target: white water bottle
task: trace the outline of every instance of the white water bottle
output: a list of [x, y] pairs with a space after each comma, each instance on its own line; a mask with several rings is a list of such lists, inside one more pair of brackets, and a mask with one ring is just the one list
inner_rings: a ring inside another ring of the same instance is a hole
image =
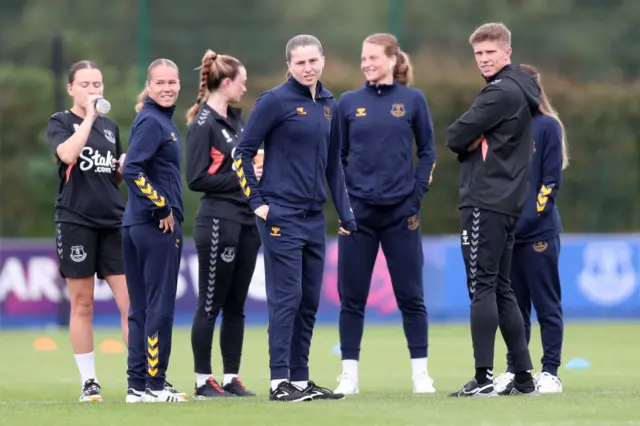
[[111, 106], [110, 102], [103, 98], [99, 98], [95, 101], [94, 106], [97, 112], [101, 114], [106, 114], [110, 111], [111, 107]]

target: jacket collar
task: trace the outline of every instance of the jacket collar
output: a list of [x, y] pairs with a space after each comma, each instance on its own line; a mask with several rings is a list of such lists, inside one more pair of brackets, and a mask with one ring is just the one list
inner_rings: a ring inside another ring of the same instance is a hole
[[381, 95], [387, 94], [397, 88], [399, 84], [395, 79], [391, 84], [373, 84], [368, 81], [365, 82], [365, 88], [373, 93]]
[[[311, 92], [309, 86], [304, 85], [299, 82], [291, 75], [287, 80], [286, 85], [296, 92], [306, 96], [311, 96]], [[334, 97], [329, 91], [325, 89], [320, 81], [318, 81], [316, 87], [316, 99], [329, 98]]]
[[171, 107], [164, 107], [160, 105], [148, 96], [146, 96], [144, 100], [143, 108], [155, 109], [159, 111], [165, 115], [170, 119], [172, 118], [176, 108], [176, 105], [172, 105]]
[[488, 83], [489, 83], [500, 78], [501, 74], [511, 69], [513, 69], [512, 68], [511, 64], [506, 64], [502, 69], [492, 76], [490, 77], [485, 77], [483, 76], [487, 84]]
[[204, 103], [202, 107], [208, 109], [215, 118], [223, 120], [230, 119], [236, 119], [240, 117], [242, 113], [242, 109], [228, 105], [227, 110], [227, 118], [223, 117], [206, 103]]

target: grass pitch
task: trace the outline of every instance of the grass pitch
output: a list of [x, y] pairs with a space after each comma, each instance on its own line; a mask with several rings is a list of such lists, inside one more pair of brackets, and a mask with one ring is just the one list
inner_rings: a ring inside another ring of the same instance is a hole
[[[586, 358], [592, 366], [586, 370], [559, 369], [565, 392], [561, 395], [546, 395], [536, 398], [517, 397], [484, 399], [446, 398], [447, 393], [456, 390], [472, 377], [474, 371], [468, 326], [435, 324], [430, 329], [429, 367], [438, 394], [417, 396], [412, 394], [410, 364], [401, 326], [366, 326], [360, 372], [360, 395], [340, 401], [321, 401], [293, 404], [268, 402], [269, 383], [266, 332], [265, 327], [251, 327], [247, 329], [241, 374], [244, 384], [260, 396], [252, 399], [237, 398], [170, 404], [125, 404], [126, 380], [126, 353], [100, 350], [101, 343], [109, 339], [120, 339], [116, 329], [98, 329], [96, 333], [97, 375], [102, 386], [104, 403], [78, 403], [80, 382], [66, 332], [14, 331], [0, 333], [0, 424], [24, 426], [124, 425], [278, 425], [369, 426], [484, 425], [627, 426], [640, 425], [640, 323], [631, 323], [570, 323], [566, 325], [563, 364], [573, 358]], [[334, 389], [340, 369], [340, 357], [331, 351], [338, 342], [337, 327], [317, 327], [312, 344], [311, 365], [312, 379], [322, 386]], [[192, 394], [194, 378], [188, 328], [176, 328], [168, 380], [178, 389]], [[504, 370], [504, 346], [499, 335], [496, 347], [496, 375]], [[532, 354], [537, 370], [541, 354], [538, 330], [534, 329]], [[51, 338], [58, 348], [39, 346], [42, 350], [34, 350], [34, 341], [43, 336]], [[216, 339], [214, 345], [214, 373], [220, 373], [220, 358]]]

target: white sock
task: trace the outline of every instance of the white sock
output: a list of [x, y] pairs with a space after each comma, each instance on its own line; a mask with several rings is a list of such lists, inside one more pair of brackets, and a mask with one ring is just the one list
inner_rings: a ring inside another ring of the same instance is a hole
[[301, 390], [304, 390], [308, 385], [308, 381], [293, 381], [292, 384], [296, 387]]
[[412, 375], [415, 376], [425, 374], [429, 375], [428, 374], [428, 358], [419, 358], [415, 359], [411, 359]]
[[74, 355], [79, 372], [81, 376], [82, 384], [83, 384], [88, 380], [92, 378], [97, 382], [95, 370], [95, 358], [93, 350], [92, 352], [84, 354], [74, 354]]
[[285, 381], [288, 379], [277, 379], [275, 380], [271, 380], [271, 389], [272, 391], [276, 389], [280, 383]]
[[350, 379], [357, 383], [358, 379], [358, 360], [348, 360], [346, 359], [342, 361], [343, 374], [344, 373], [346, 373]]
[[233, 379], [238, 377], [238, 375], [236, 374], [224, 374], [223, 381], [223, 386], [225, 386], [233, 381]]
[[204, 386], [211, 375], [209, 374], [197, 374], [196, 383], [197, 387]]

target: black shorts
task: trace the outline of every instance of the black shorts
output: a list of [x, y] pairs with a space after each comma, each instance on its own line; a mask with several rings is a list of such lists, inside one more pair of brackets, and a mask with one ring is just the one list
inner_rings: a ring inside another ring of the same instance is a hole
[[109, 229], [99, 229], [71, 223], [56, 223], [56, 247], [60, 273], [63, 278], [87, 278], [97, 275], [100, 280], [109, 275], [124, 275], [122, 248], [122, 237], [121, 228]]

